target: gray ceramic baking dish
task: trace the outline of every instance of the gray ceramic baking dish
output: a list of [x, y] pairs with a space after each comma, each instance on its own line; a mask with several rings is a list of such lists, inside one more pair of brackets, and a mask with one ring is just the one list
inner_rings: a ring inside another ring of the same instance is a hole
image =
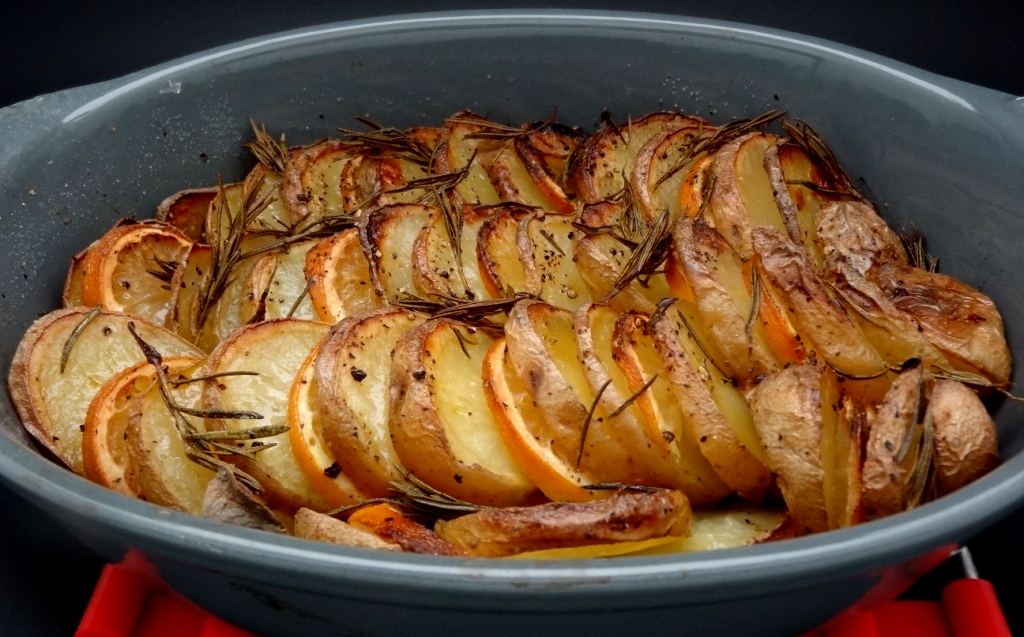
[[[1010, 96], [933, 75], [860, 51], [796, 35], [734, 24], [647, 15], [549, 12], [491, 12], [425, 15], [330, 25], [254, 40], [181, 59], [114, 81], [47, 95], [0, 110], [0, 313], [4, 378], [19, 337], [34, 318], [56, 306], [69, 258], [121, 216], [149, 217], [160, 199], [180, 188], [239, 178], [249, 161], [239, 142], [248, 138], [250, 118], [300, 144], [354, 125], [360, 114], [397, 127], [436, 123], [462, 107], [511, 124], [551, 117], [590, 130], [603, 109], [620, 119], [658, 109], [682, 109], [722, 122], [779, 107], [817, 129], [894, 226], [918, 225], [944, 270], [991, 294], [1004, 313], [1013, 351], [1024, 354], [1024, 271], [1018, 243], [1024, 235], [1024, 104]], [[946, 498], [885, 520], [812, 537], [696, 555], [553, 563], [479, 561], [383, 554], [316, 544], [213, 523], [135, 501], [88, 483], [43, 458], [23, 435], [8, 399], [0, 397], [0, 475], [14, 489], [43, 508], [109, 561], [129, 553], [146, 558], [173, 587], [224, 618], [267, 635], [684, 635], [792, 635], [863, 599], [890, 596], [928, 560], [1017, 508], [1024, 497], [1024, 415], [1021, 404], [1006, 400], [996, 406], [1005, 463], [990, 475]]]

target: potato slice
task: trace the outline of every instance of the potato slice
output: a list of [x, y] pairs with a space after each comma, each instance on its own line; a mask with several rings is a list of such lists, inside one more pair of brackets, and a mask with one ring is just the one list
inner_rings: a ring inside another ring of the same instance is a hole
[[394, 450], [388, 428], [388, 407], [392, 352], [399, 338], [408, 330], [426, 321], [428, 317], [399, 308], [383, 308], [369, 313], [348, 317], [332, 327], [315, 362], [315, 378], [319, 397], [322, 433], [331, 453], [347, 475], [360, 490], [370, 496], [385, 497], [389, 495], [391, 482], [402, 480], [401, 464]]
[[676, 112], [661, 111], [649, 114], [637, 120], [615, 125], [609, 118], [603, 120], [601, 127], [584, 141], [576, 157], [569, 183], [585, 204], [592, 204], [610, 198], [626, 188], [635, 164], [637, 155], [647, 140], [655, 135], [681, 128], [705, 125], [702, 119]]
[[528, 507], [513, 507], [484, 510], [447, 521], [435, 522], [435, 531], [442, 537], [472, 555], [487, 557], [498, 557], [545, 549], [644, 540], [669, 536], [674, 537], [689, 535], [692, 519], [692, 512], [686, 497], [678, 491], [664, 490], [637, 492], [627, 490], [618, 492], [608, 498], [584, 503], [550, 503]]
[[638, 151], [634, 166], [629, 180], [633, 195], [647, 222], [652, 224], [663, 210], [668, 210], [670, 223], [685, 215], [695, 215], [698, 209], [686, 210], [682, 208], [679, 194], [690, 167], [702, 155], [694, 152], [695, 142], [713, 134], [717, 128], [706, 124], [698, 124], [660, 132], [650, 137]]
[[416, 522], [390, 503], [380, 503], [358, 509], [349, 516], [349, 524], [354, 528], [368, 531], [383, 539], [400, 547], [404, 552], [435, 555], [466, 556], [465, 551], [439, 536], [432, 530]]
[[994, 422], [976, 393], [962, 383], [952, 380], [941, 379], [935, 381], [928, 407], [934, 429], [935, 453], [933, 463], [936, 495], [941, 496], [956, 490], [982, 476], [997, 466], [1000, 462], [997, 431]]
[[831, 372], [826, 372], [822, 378], [822, 396], [823, 422], [821, 446], [822, 465], [824, 469], [824, 490], [826, 509], [830, 529], [844, 528], [863, 521], [862, 472], [863, 441], [868, 431], [868, 417], [864, 407], [847, 394], [840, 399], [840, 391]]
[[789, 234], [775, 199], [764, 161], [768, 148], [777, 142], [778, 138], [770, 134], [754, 132], [739, 137], [722, 146], [715, 154], [711, 170], [712, 186], [709, 203], [703, 214], [742, 259], [750, 259], [754, 251], [751, 234], [753, 229], [762, 226], [768, 226]]
[[[136, 403], [127, 429], [125, 442], [129, 459], [126, 481], [147, 501], [197, 515], [202, 513], [207, 488], [216, 475], [215, 471], [194, 461], [190, 458], [180, 432], [153, 374], [149, 388], [141, 395]], [[202, 409], [202, 388], [200, 383], [171, 384], [170, 397], [176, 405], [190, 409]], [[167, 375], [172, 383], [196, 377], [199, 368], [193, 366]], [[202, 423], [190, 416], [185, 416], [198, 430], [202, 431]]]
[[[48, 313], [33, 323], [22, 338], [13, 358], [8, 378], [8, 385], [12, 402], [27, 431], [41, 444], [76, 473], [83, 474], [82, 431], [91, 400], [106, 381], [122, 370], [144, 360], [144, 355], [126, 326], [134, 322], [140, 337], [167, 356], [201, 356], [201, 352], [169, 331], [139, 318], [122, 313], [103, 310], [92, 317], [88, 308], [67, 308]], [[70, 342], [71, 348], [63, 365], [64, 351]]]
[[219, 191], [219, 187], [208, 187], [180, 191], [166, 198], [158, 205], [155, 217], [157, 221], [164, 223], [175, 228], [194, 241], [204, 241], [204, 230], [207, 216], [211, 205]]
[[682, 420], [690, 437], [698, 443], [700, 450], [722, 480], [742, 497], [753, 502], [760, 502], [772, 486], [772, 477], [765, 464], [767, 458], [756, 431], [750, 409], [744, 397], [713, 364], [686, 325], [681, 313], [670, 311], [654, 322], [651, 329], [655, 347], [661, 357], [667, 376], [682, 412]]
[[312, 485], [327, 501], [333, 508], [355, 504], [367, 498], [342, 470], [323, 437], [321, 420], [319, 395], [315, 373], [315, 362], [321, 346], [319, 342], [302, 363], [289, 390], [288, 403], [288, 414], [289, 438], [296, 461]]
[[557, 123], [545, 123], [531, 128], [528, 133], [516, 137], [514, 141], [515, 149], [531, 178], [550, 203], [552, 211], [568, 214], [575, 210], [574, 195], [564, 183], [564, 175], [570, 158], [586, 137], [579, 131]]
[[296, 537], [318, 541], [354, 547], [390, 551], [399, 551], [403, 550], [396, 544], [385, 540], [373, 533], [364, 529], [356, 527], [328, 515], [304, 508], [298, 511], [294, 518], [294, 533]]
[[383, 300], [375, 292], [371, 279], [369, 263], [360, 245], [357, 228], [349, 228], [321, 240], [307, 252], [304, 267], [304, 275], [309, 284], [309, 297], [318, 320], [333, 324], [348, 316], [368, 311], [381, 306]]
[[415, 287], [427, 298], [448, 297], [473, 301], [493, 298], [483, 281], [477, 254], [478, 237], [485, 221], [491, 215], [491, 210], [485, 207], [466, 207], [463, 211], [461, 225], [458, 229], [459, 256], [453, 251], [452, 241], [444, 215], [436, 215], [430, 224], [419, 232], [412, 249]]
[[208, 243], [228, 231], [239, 214], [250, 217], [245, 232], [283, 232], [292, 227], [294, 222], [288, 209], [280, 196], [279, 187], [281, 182], [279, 177], [261, 164], [256, 164], [243, 181], [221, 186], [209, 209], [204, 229], [204, 235]]
[[683, 421], [683, 412], [672, 389], [672, 384], [649, 330], [649, 316], [632, 312], [623, 314], [616, 319], [611, 351], [611, 358], [621, 372], [627, 384], [625, 388], [631, 396], [635, 396], [635, 404], [639, 410], [650, 446], [656, 450], [666, 444], [678, 476], [668, 486], [682, 490], [694, 506], [715, 502], [731, 494], [732, 490], [717, 474], [714, 468], [701, 452], [698, 442]]
[[280, 318], [291, 318], [313, 320], [318, 318], [312, 304], [305, 275], [305, 266], [309, 250], [318, 242], [314, 239], [293, 243], [264, 255], [257, 260], [253, 267], [249, 284], [250, 292], [242, 298], [241, 312], [242, 316], [251, 316], [250, 322]]
[[764, 292], [771, 295], [777, 306], [784, 308], [803, 340], [825, 361], [838, 372], [856, 378], [878, 377], [889, 368], [837, 299], [831, 296], [802, 249], [778, 229], [766, 226], [754, 228], [751, 236], [756, 257], [754, 261]]
[[288, 211], [291, 224], [295, 228], [304, 227], [330, 216], [337, 216], [344, 213], [341, 191], [341, 173], [355, 150], [354, 145], [330, 138], [309, 145], [291, 153], [290, 161], [286, 164], [279, 189], [279, 197]]
[[481, 133], [500, 131], [504, 128], [470, 111], [462, 111], [448, 118], [442, 128], [442, 139], [434, 155], [434, 173], [439, 174], [448, 174], [467, 169], [467, 175], [456, 187], [453, 205], [460, 208], [464, 205], [490, 205], [499, 203], [501, 199], [493, 185], [487, 171], [492, 155], [500, 144], [493, 139], [478, 137]]
[[[83, 468], [85, 477], [107, 488], [136, 497], [142, 496], [137, 484], [132, 486], [125, 476], [129, 469], [129, 458], [127, 446], [127, 431], [130, 419], [136, 411], [139, 396], [150, 388], [156, 381], [155, 371], [149, 362], [140, 362], [117, 373], [104, 383], [90, 403], [82, 433]], [[163, 360], [169, 375], [175, 375], [191, 366], [196, 367], [202, 360], [191, 357], [172, 357]]]
[[130, 313], [159, 325], [167, 325], [171, 307], [171, 291], [169, 283], [175, 272], [182, 265], [192, 243], [190, 239], [172, 227], [157, 223], [138, 223], [129, 220], [118, 224], [90, 247], [82, 265], [81, 304], [90, 307], [101, 305], [109, 310]]
[[638, 555], [657, 555], [715, 550], [745, 546], [786, 538], [792, 535], [789, 514], [783, 509], [775, 509], [746, 504], [720, 510], [704, 511], [694, 510], [691, 532], [688, 536], [675, 538], [669, 542], [637, 552]]
[[590, 290], [582, 276], [573, 256], [573, 239], [578, 231], [573, 224], [574, 220], [570, 216], [546, 214], [542, 212], [535, 212], [524, 217], [520, 222], [516, 238], [520, 260], [523, 264], [526, 286], [524, 290], [556, 306], [572, 310], [591, 301]]
[[[595, 204], [584, 206], [577, 222], [577, 230], [572, 239], [573, 257], [580, 275], [590, 290], [592, 298], [601, 300], [621, 311], [634, 310], [651, 313], [655, 310], [658, 302], [672, 296], [665, 274], [659, 271], [633, 279], [624, 289], [609, 298], [620, 276], [625, 270], [634, 250], [621, 231], [624, 223], [624, 201], [607, 200]], [[584, 226], [590, 230], [579, 229], [580, 225]]]
[[234, 471], [222, 464], [204, 491], [201, 513], [203, 517], [225, 523], [252, 529], [284, 534], [289, 532], [285, 522], [290, 523], [288, 516], [275, 512], [253, 491], [239, 480]]
[[672, 446], [662, 430], [662, 423], [654, 423], [649, 428], [635, 399], [629, 380], [616, 362], [622, 348], [616, 349], [614, 341], [618, 324], [619, 313], [606, 305], [589, 304], [580, 307], [573, 315], [572, 327], [576, 340], [578, 358], [589, 384], [589, 404], [593, 405], [593, 414], [584, 435], [588, 464], [594, 464], [594, 473], [606, 481], [680, 489], [687, 495], [693, 494], [698, 503], [708, 503], [715, 495], [704, 487], [695, 476], [680, 464]]
[[679, 274], [669, 277], [670, 282], [684, 279], [692, 292], [699, 315], [712, 345], [723, 356], [718, 362], [723, 370], [743, 386], [748, 385], [754, 378], [777, 369], [780, 363], [775, 355], [762, 318], [756, 315], [760, 308], [754, 305], [749, 269], [719, 233], [699, 218], [683, 218], [674, 225], [672, 237], [673, 254], [667, 267], [679, 270]]
[[930, 426], [925, 414], [927, 400], [933, 381], [922, 366], [918, 365], [901, 373], [893, 383], [871, 422], [870, 431], [865, 448], [865, 457], [862, 470], [864, 515], [866, 520], [876, 519], [900, 512], [917, 505], [922, 495], [934, 447], [929, 435]]
[[517, 239], [520, 223], [524, 218], [532, 213], [531, 209], [515, 205], [490, 208], [492, 212], [483, 222], [478, 234], [476, 251], [482, 282], [491, 298], [502, 298], [514, 296], [516, 292], [526, 291], [528, 287], [525, 269], [520, 257]]
[[376, 294], [390, 302], [404, 301], [409, 297], [423, 294], [416, 287], [413, 260], [410, 256], [418, 234], [432, 223], [439, 212], [437, 208], [418, 204], [396, 204], [373, 209], [361, 215], [358, 224], [360, 242], [370, 263], [370, 272]]
[[465, 501], [491, 506], [509, 506], [536, 500], [536, 487], [514, 461], [502, 438], [483, 391], [482, 361], [494, 340], [484, 332], [448, 319], [435, 319], [407, 331], [396, 344], [392, 357], [388, 422], [392, 443], [402, 465], [415, 476], [435, 489]]
[[[541, 173], [541, 177], [547, 177], [547, 189], [542, 189], [528, 169], [517, 149], [515, 142], [501, 146], [491, 155], [487, 170], [493, 185], [501, 201], [512, 202], [562, 214], [571, 214], [574, 209], [573, 205], [563, 193], [558, 197], [559, 188], [545, 171]], [[551, 198], [548, 193], [552, 193], [556, 196]]]
[[548, 498], [555, 501], [585, 501], [606, 496], [605, 492], [587, 489], [585, 485], [598, 484], [598, 480], [552, 451], [552, 442], [544, 438], [544, 417], [515, 371], [507, 355], [505, 338], [494, 341], [483, 362], [483, 387], [487, 401], [509, 453], [517, 465]]
[[816, 532], [828, 530], [830, 526], [825, 489], [826, 474], [823, 458], [823, 433], [826, 419], [834, 420], [838, 411], [838, 392], [834, 375], [814, 365], [806, 364], [787, 367], [770, 375], [752, 391], [750, 402], [755, 424], [766, 453], [768, 466], [777, 477], [778, 484], [794, 522], [801, 531]]
[[991, 299], [978, 290], [950, 276], [913, 267], [882, 263], [874, 270], [871, 280], [878, 285], [896, 308], [910, 316], [916, 322], [923, 337], [941, 351], [956, 369], [981, 375], [998, 387], [1008, 388], [1012, 363], [1012, 356], [1005, 337], [1003, 321], [998, 309]]
[[[211, 353], [203, 370], [204, 375], [218, 377], [204, 383], [204, 403], [212, 409], [255, 412], [262, 415], [259, 425], [288, 426], [288, 394], [294, 379], [307, 355], [327, 334], [330, 327], [322, 323], [293, 319], [279, 319], [245, 326], [220, 343]], [[263, 486], [268, 505], [291, 513], [302, 507], [326, 510], [330, 505], [312, 485], [295, 458], [289, 435], [286, 431], [246, 446], [247, 454], [233, 454], [228, 459], [257, 480]], [[254, 426], [251, 420], [225, 419], [209, 419], [204, 423], [207, 431], [243, 431]], [[218, 376], [235, 372], [250, 372], [250, 374]]]

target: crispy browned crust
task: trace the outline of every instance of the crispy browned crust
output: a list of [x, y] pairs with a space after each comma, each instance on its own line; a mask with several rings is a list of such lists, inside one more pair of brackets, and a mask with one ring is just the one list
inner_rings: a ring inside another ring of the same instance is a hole
[[962, 383], [951, 380], [936, 380], [929, 401], [929, 408], [934, 430], [935, 455], [933, 464], [936, 495], [941, 496], [961, 488], [995, 468], [1000, 462], [997, 432], [995, 424], [978, 395]]
[[535, 550], [641, 540], [670, 536], [684, 536], [689, 533], [692, 517], [689, 502], [680, 491], [658, 490], [650, 492], [622, 491], [608, 498], [584, 503], [551, 503], [529, 507], [515, 507], [483, 510], [448, 521], [438, 521], [434, 529], [443, 538], [473, 555], [488, 557], [506, 556]]

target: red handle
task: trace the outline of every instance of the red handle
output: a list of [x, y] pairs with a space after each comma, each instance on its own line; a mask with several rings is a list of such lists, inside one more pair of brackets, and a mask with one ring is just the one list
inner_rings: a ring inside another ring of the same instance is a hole
[[1012, 637], [991, 582], [974, 578], [965, 578], [953, 582], [946, 586], [942, 593], [942, 603], [955, 637]]

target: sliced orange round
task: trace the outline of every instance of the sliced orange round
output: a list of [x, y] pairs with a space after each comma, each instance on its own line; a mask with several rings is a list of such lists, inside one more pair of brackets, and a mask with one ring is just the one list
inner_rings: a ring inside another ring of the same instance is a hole
[[318, 396], [315, 373], [315, 360], [320, 348], [318, 344], [305, 360], [296, 375], [289, 393], [288, 413], [289, 435], [293, 453], [299, 466], [315, 489], [334, 507], [354, 504], [367, 499], [344, 473], [323, 439], [321, 433]]
[[[126, 439], [129, 422], [137, 406], [137, 399], [157, 381], [154, 369], [148, 362], [140, 362], [125, 369], [110, 378], [100, 389], [91, 401], [86, 417], [82, 437], [82, 451], [85, 476], [96, 483], [127, 495], [141, 496], [141, 487], [125, 478], [129, 463], [129, 456]], [[192, 357], [175, 357], [163, 359], [169, 374], [173, 375], [190, 366], [198, 363], [200, 359]]]
[[83, 267], [81, 301], [84, 306], [102, 306], [107, 309], [140, 316], [158, 325], [166, 325], [170, 312], [172, 292], [170, 284], [174, 274], [187, 255], [193, 241], [177, 230], [164, 224], [127, 222], [115, 226], [89, 248]]
[[307, 252], [305, 267], [306, 280], [310, 281], [309, 294], [317, 316], [321, 321], [334, 323], [348, 316], [382, 306], [382, 299], [375, 293], [369, 269], [369, 263], [360, 244], [357, 228], [349, 228], [323, 240]]

